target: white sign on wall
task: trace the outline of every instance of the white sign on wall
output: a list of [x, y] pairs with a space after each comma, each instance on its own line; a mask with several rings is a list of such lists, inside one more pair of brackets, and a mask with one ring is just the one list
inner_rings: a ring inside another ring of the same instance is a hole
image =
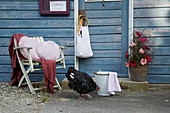
[[66, 1], [50, 1], [50, 11], [66, 11]]

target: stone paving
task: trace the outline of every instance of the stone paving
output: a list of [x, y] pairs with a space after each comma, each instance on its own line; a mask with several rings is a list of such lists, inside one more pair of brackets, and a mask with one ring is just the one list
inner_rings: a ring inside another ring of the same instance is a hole
[[159, 87], [151, 86], [148, 91], [136, 91], [136, 92], [129, 89], [124, 89], [120, 92], [116, 92], [116, 96], [102, 97], [97, 95], [95, 91], [91, 93], [91, 94], [93, 98], [94, 99], [90, 100], [87, 99], [83, 101], [77, 99], [79, 95], [76, 92], [71, 90], [65, 89], [59, 92], [56, 88], [54, 91], [55, 91], [54, 95], [46, 93], [46, 90], [36, 91], [36, 94], [34, 95], [31, 94], [27, 86], [19, 88], [15, 86], [10, 86], [10, 82], [0, 82], [0, 113], [169, 113], [170, 109], [170, 85], [167, 87], [161, 86]]

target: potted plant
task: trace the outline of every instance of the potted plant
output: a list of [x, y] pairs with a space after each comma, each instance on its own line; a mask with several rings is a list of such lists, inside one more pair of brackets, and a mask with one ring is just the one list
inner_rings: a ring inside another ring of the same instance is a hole
[[129, 69], [130, 73], [130, 77], [132, 81], [144, 81], [146, 80], [146, 76], [148, 71], [148, 63], [151, 62], [153, 54], [153, 52], [151, 52], [151, 48], [148, 47], [150, 43], [151, 37], [145, 34], [143, 30], [143, 32], [137, 31], [135, 32], [134, 32], [133, 36], [133, 40], [129, 45], [129, 49], [126, 53], [126, 56], [125, 56], [127, 60], [125, 63], [126, 65]]

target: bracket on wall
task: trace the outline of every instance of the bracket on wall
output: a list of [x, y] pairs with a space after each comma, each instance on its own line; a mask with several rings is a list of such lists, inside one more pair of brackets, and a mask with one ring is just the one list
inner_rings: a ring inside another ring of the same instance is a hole
[[[83, 9], [79, 10], [78, 14], [79, 13], [78, 15], [85, 15], [85, 10], [81, 10]], [[84, 20], [85, 20], [85, 16], [80, 17]], [[85, 25], [84, 21], [83, 24], [84, 25]]]

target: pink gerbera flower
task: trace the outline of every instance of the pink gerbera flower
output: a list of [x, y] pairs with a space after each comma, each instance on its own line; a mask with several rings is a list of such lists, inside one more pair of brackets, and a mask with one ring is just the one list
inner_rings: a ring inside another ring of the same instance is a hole
[[129, 67], [129, 63], [127, 62], [125, 62], [126, 67]]
[[141, 48], [139, 51], [139, 53], [144, 53], [144, 50]]
[[131, 44], [128, 46], [133, 47], [133, 45]]
[[141, 65], [145, 65], [147, 63], [147, 59], [141, 59]]
[[136, 45], [137, 44], [132, 42], [129, 46], [131, 47], [136, 46]]
[[132, 45], [135, 46], [137, 46], [135, 45], [137, 44], [132, 42]]

